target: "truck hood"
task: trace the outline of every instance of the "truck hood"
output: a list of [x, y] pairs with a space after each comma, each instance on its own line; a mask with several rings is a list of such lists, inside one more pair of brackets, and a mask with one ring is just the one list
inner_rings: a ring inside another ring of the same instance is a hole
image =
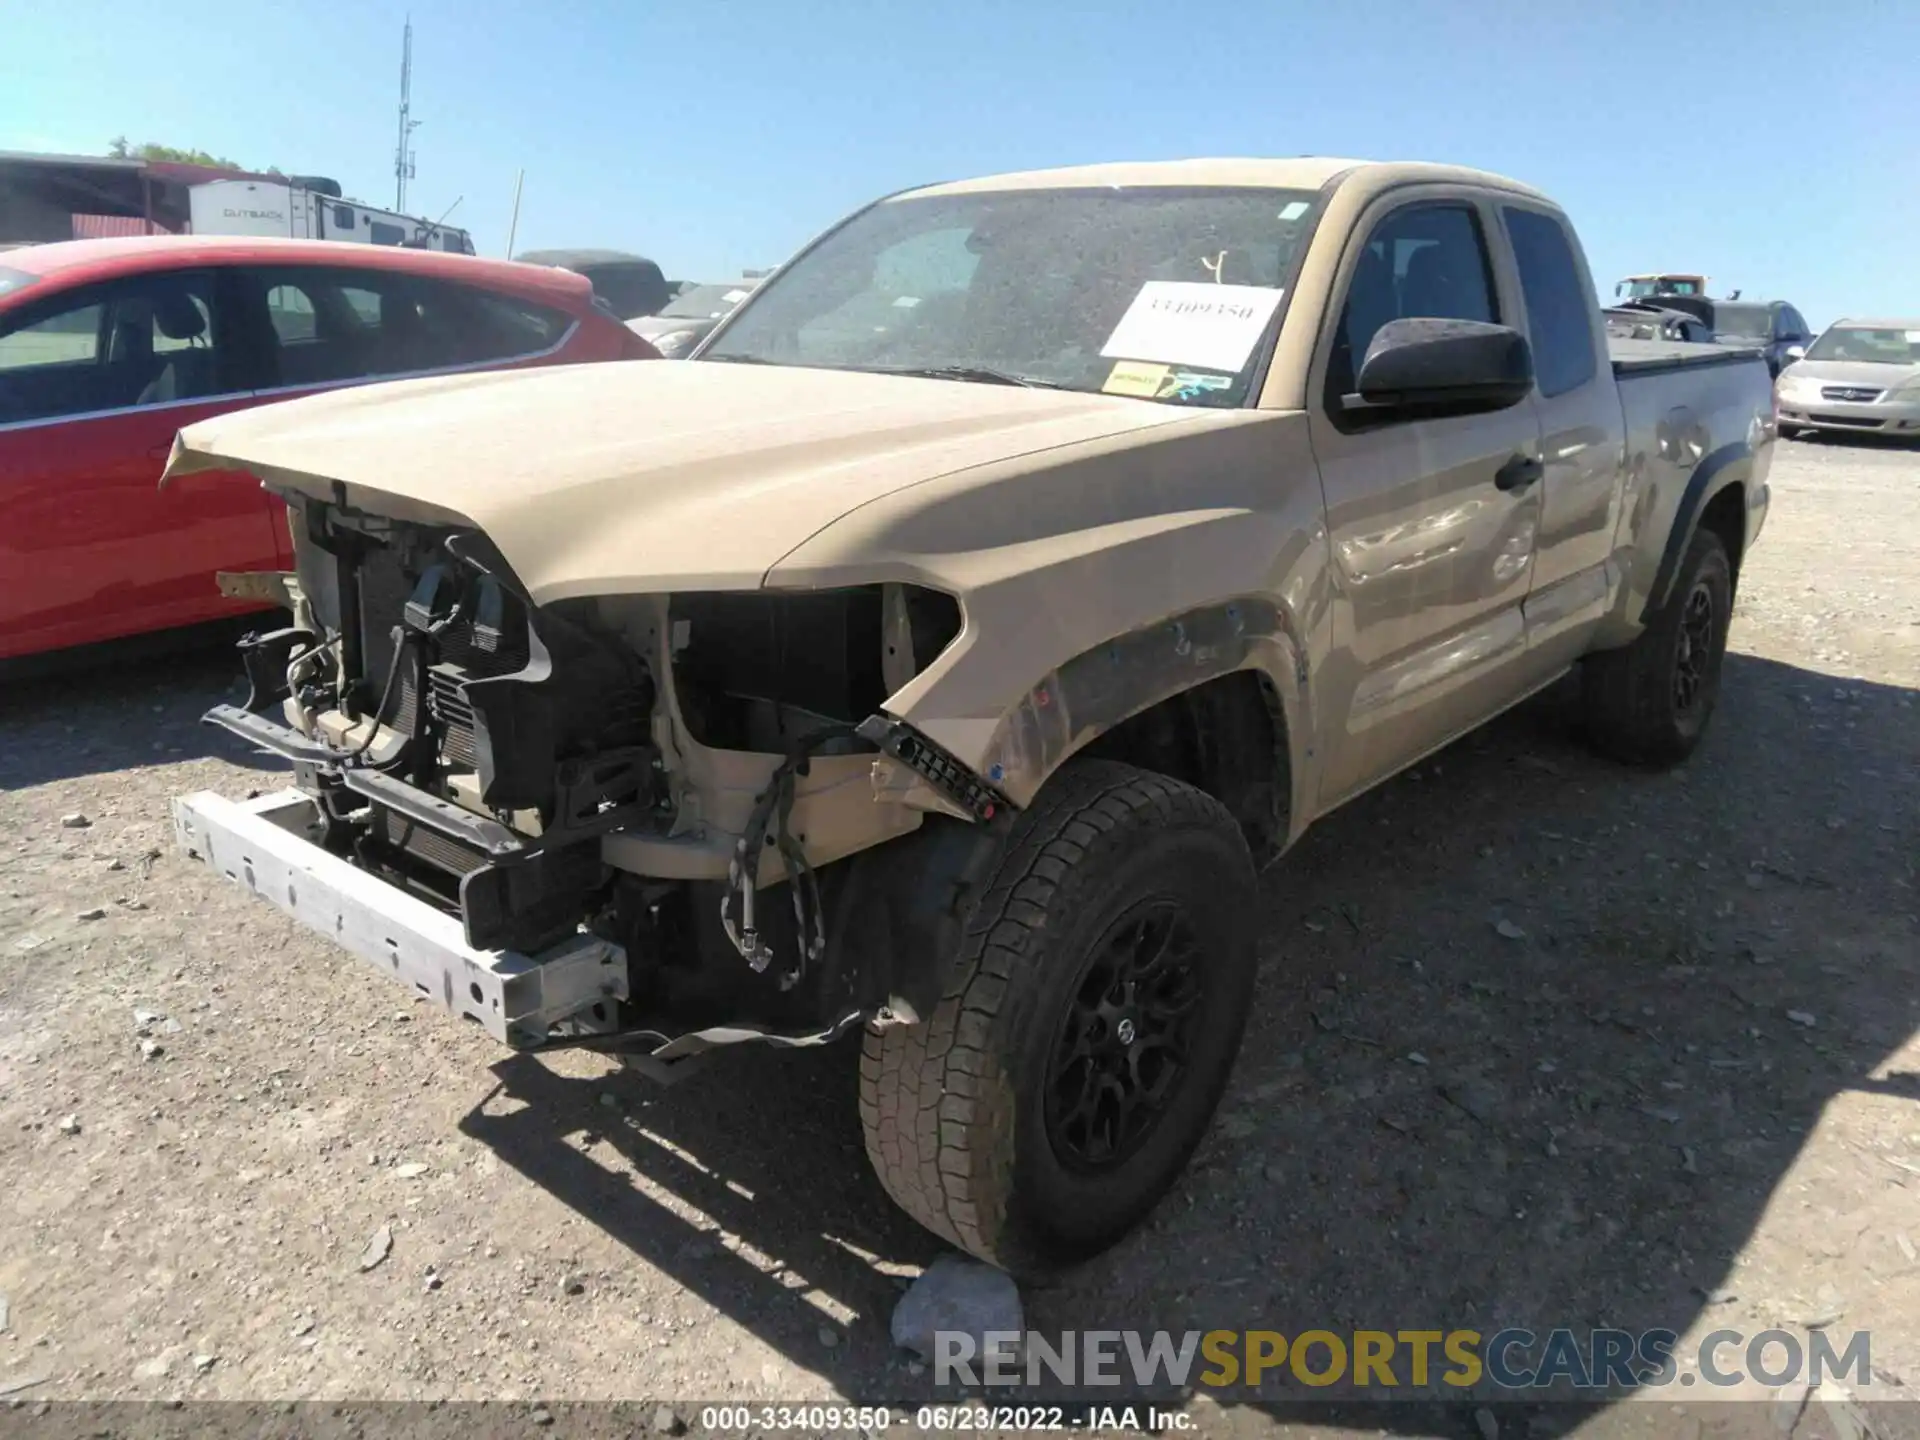
[[427, 378], [347, 389], [212, 418], [180, 432], [163, 478], [208, 469], [245, 470], [278, 491], [335, 500], [396, 519], [476, 526], [487, 534], [538, 603], [589, 595], [756, 588], [779, 560], [834, 521], [895, 491], [962, 471], [1154, 427], [1233, 416], [1120, 397], [842, 371], [714, 362], [626, 361], [516, 372]]
[[1801, 360], [1784, 369], [1780, 377], [1783, 383], [1792, 384], [1802, 382], [1863, 387], [1890, 391], [1920, 380], [1920, 364], [1900, 364], [1854, 361]]

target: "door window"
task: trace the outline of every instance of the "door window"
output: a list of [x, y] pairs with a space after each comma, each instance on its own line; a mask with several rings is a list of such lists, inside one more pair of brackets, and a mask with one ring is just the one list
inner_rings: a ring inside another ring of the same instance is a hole
[[96, 302], [65, 308], [37, 322], [22, 326], [0, 338], [0, 371], [17, 372], [52, 366], [93, 364], [97, 361], [103, 305]]
[[1357, 370], [1379, 328], [1393, 320], [1407, 318], [1445, 318], [1497, 323], [1499, 314], [1486, 244], [1476, 212], [1468, 205], [1419, 204], [1397, 210], [1378, 223], [1366, 242], [1350, 282], [1329, 364], [1328, 389], [1333, 402], [1354, 390]]
[[51, 419], [212, 397], [230, 390], [215, 315], [211, 278], [201, 272], [158, 274], [92, 287], [36, 307], [0, 333], [0, 424]]
[[1565, 227], [1556, 218], [1530, 210], [1506, 206], [1504, 214], [1525, 301], [1537, 383], [1541, 396], [1549, 398], [1577, 389], [1592, 379], [1598, 370], [1592, 324], [1593, 305]]

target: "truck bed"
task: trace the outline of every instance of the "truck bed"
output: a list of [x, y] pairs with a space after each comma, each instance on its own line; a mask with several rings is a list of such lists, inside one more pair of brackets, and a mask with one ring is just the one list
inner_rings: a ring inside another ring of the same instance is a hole
[[1702, 343], [1614, 337], [1609, 336], [1608, 345], [1615, 375], [1624, 377], [1717, 365], [1728, 365], [1761, 359], [1759, 349], [1713, 343]]

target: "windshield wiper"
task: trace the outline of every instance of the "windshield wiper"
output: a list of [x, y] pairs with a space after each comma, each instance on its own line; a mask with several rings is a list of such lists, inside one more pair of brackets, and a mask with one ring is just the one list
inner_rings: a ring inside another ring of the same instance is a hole
[[1027, 388], [1043, 388], [1059, 390], [1069, 388], [1061, 383], [986, 367], [966, 365], [945, 365], [922, 367], [872, 367], [868, 373], [924, 378], [947, 379], [1017, 386]]

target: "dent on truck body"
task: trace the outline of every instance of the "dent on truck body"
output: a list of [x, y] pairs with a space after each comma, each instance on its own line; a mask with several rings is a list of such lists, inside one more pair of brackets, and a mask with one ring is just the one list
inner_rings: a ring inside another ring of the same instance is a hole
[[1000, 722], [986, 749], [985, 778], [1016, 796], [1030, 796], [1060, 764], [1108, 730], [1161, 701], [1258, 662], [1265, 671], [1288, 666], [1293, 651], [1281, 612], [1269, 599], [1250, 597], [1189, 610], [1155, 626], [1123, 635], [1069, 661], [1032, 687]]
[[[1674, 568], [1713, 497], [1728, 486], [1744, 491], [1764, 480], [1771, 461], [1773, 436], [1763, 424], [1748, 425], [1752, 412], [1749, 377], [1744, 366], [1718, 365], [1681, 370], [1689, 385], [1685, 403], [1676, 405], [1672, 373], [1625, 371], [1617, 382], [1626, 426], [1624, 487], [1613, 551], [1621, 579], [1611, 611], [1592, 642], [1598, 649], [1630, 643], [1639, 633], [1649, 613], [1664, 601]], [[1712, 437], [1733, 437], [1716, 446]]]
[[[1151, 435], [1087, 441], [1043, 458], [1014, 458], [928, 481], [876, 501], [828, 526], [779, 562], [768, 579], [782, 585], [843, 583], [872, 569], [958, 596], [963, 630], [944, 651], [886, 699], [886, 712], [912, 725], [1016, 804], [1025, 806], [1064, 761], [1128, 716], [1236, 669], [1258, 669], [1285, 712], [1293, 787], [1286, 806], [1296, 819], [1308, 813], [1314, 722], [1300, 676], [1315, 660], [1305, 652], [1329, 603], [1325, 528], [1304, 415], [1223, 410], [1159, 428]], [[1063, 686], [1069, 709], [1052, 711], [1036, 697]], [[1123, 680], [1111, 675], [1114, 651], [1124, 655]], [[1184, 652], [1172, 626], [1187, 627]]]

